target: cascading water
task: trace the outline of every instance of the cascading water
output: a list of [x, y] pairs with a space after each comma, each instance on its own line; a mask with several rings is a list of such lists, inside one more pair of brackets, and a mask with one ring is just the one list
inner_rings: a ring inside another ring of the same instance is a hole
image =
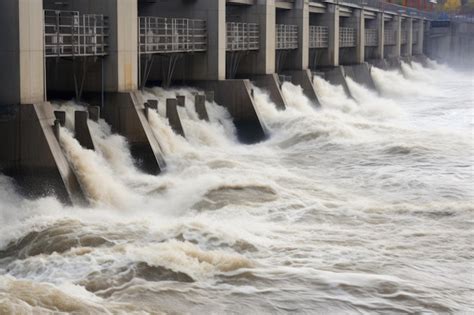
[[[348, 80], [353, 100], [341, 89], [316, 76], [315, 83], [322, 108], [316, 108], [306, 99], [299, 87], [286, 82], [282, 89], [289, 106], [284, 112], [276, 109], [265, 92], [255, 87], [255, 103], [272, 136], [265, 142], [249, 146], [238, 144], [229, 115], [223, 107], [206, 103], [211, 122], [200, 121], [195, 113], [192, 89], [169, 90], [155, 89], [144, 92], [143, 97], [159, 99], [159, 113], [150, 112], [150, 124], [164, 151], [169, 169], [158, 177], [146, 175], [135, 169], [125, 139], [113, 134], [105, 122], [89, 122], [98, 152], [82, 149], [67, 129], [61, 130], [61, 143], [93, 205], [86, 208], [64, 207], [51, 197], [35, 200], [25, 200], [16, 194], [9, 179], [0, 176], [0, 314], [60, 312], [81, 313], [162, 313], [308, 313], [334, 314], [349, 313], [459, 313], [472, 311], [472, 275], [473, 199], [473, 99], [472, 78], [435, 64], [428, 68], [406, 64], [401, 71], [371, 70], [379, 94]], [[187, 139], [175, 134], [164, 117], [165, 98], [186, 95], [186, 108], [178, 108]]]

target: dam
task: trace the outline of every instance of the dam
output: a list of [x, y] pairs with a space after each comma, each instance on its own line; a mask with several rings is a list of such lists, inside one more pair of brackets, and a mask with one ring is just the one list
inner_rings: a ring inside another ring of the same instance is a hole
[[474, 19], [464, 10], [448, 15], [430, 1], [317, 0], [1, 0], [0, 10], [0, 314], [458, 314], [473, 312], [472, 293], [474, 289], [472, 256], [473, 220], [473, 92]]
[[[302, 87], [305, 96], [319, 107], [318, 94], [313, 83], [313, 75], [320, 72], [330, 83], [342, 85], [349, 96], [346, 77], [371, 88], [375, 88], [369, 73], [371, 65], [385, 69], [400, 67], [400, 60], [423, 60], [425, 55], [435, 57], [472, 52], [473, 23], [456, 22], [444, 27], [437, 27], [432, 13], [403, 7], [381, 1], [350, 1], [342, 2], [297, 0], [293, 1], [218, 0], [174, 1], [129, 0], [69, 1], [7, 0], [2, 3], [2, 66], [0, 99], [2, 120], [1, 128], [2, 146], [1, 167], [4, 173], [15, 177], [28, 193], [40, 195], [52, 190], [68, 202], [82, 199], [78, 181], [54, 136], [54, 129], [60, 125], [47, 100], [74, 99], [90, 104], [112, 127], [114, 131], [124, 136], [130, 144], [132, 154], [143, 170], [151, 174], [158, 174], [166, 168], [158, 140], [152, 133], [145, 115], [149, 103], [135, 92], [149, 85], [197, 87], [212, 94], [213, 99], [227, 108], [232, 117], [240, 140], [245, 143], [256, 143], [266, 138], [268, 133], [255, 105], [251, 83], [269, 92], [271, 99], [278, 108], [285, 109], [288, 103], [281, 91], [282, 82], [288, 81]], [[453, 48], [450, 42], [462, 44], [460, 48]], [[461, 31], [444, 31], [453, 27]]]

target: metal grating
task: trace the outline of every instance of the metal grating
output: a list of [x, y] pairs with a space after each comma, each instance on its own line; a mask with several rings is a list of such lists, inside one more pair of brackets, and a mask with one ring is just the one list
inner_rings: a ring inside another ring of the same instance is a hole
[[339, 45], [341, 48], [350, 47], [355, 47], [356, 45], [356, 33], [354, 28], [344, 27], [340, 27], [339, 32]]
[[194, 52], [201, 52], [207, 50], [207, 26], [205, 21], [199, 20], [176, 18], [146, 17], [139, 17], [139, 54], [177, 53]]
[[276, 24], [276, 50], [289, 50], [298, 48], [298, 25], [292, 25]]
[[408, 38], [408, 31], [402, 31], [401, 36], [401, 44], [407, 44]]
[[76, 11], [72, 11], [44, 10], [44, 45], [45, 57], [74, 57], [103, 56], [107, 55], [108, 29], [109, 31], [108, 18], [102, 15], [87, 14], [82, 16]]
[[365, 29], [365, 46], [377, 46], [378, 44], [378, 30], [376, 29]]
[[384, 45], [395, 45], [396, 43], [396, 31], [394, 30], [389, 29], [385, 29], [384, 32]]
[[322, 26], [310, 26], [310, 32], [309, 47], [312, 48], [327, 48], [328, 46], [328, 27]]
[[226, 47], [227, 51], [238, 51], [259, 50], [259, 28], [258, 24], [252, 23], [240, 23], [228, 22], [226, 26], [227, 26]]

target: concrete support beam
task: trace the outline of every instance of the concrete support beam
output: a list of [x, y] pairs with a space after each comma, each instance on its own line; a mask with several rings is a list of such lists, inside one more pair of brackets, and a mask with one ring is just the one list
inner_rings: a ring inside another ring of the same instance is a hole
[[320, 25], [328, 27], [328, 48], [321, 59], [321, 66], [339, 66], [339, 6], [335, 4], [326, 3], [326, 11], [321, 18]]
[[405, 56], [412, 56], [413, 52], [413, 17], [412, 19], [411, 17], [407, 19], [406, 24], [406, 29], [404, 29], [408, 32], [407, 35], [407, 42], [406, 47]]
[[362, 9], [353, 10], [354, 25], [356, 26], [357, 41], [356, 44], [357, 45], [356, 50], [356, 63], [359, 64], [363, 63], [365, 59], [365, 29], [364, 10]]
[[395, 37], [395, 45], [393, 55], [389, 57], [393, 57], [397, 58], [401, 56], [401, 41], [402, 23], [402, 19], [400, 15], [393, 17], [394, 21], [393, 20], [394, 26], [394, 28], [396, 32]]
[[415, 28], [417, 36], [417, 42], [413, 47], [413, 55], [419, 55], [423, 54], [424, 40], [424, 22], [423, 20], [419, 20], [412, 26]]
[[298, 48], [291, 56], [286, 62], [287, 68], [291, 70], [304, 70], [308, 69], [309, 63], [309, 0], [295, 0], [293, 9], [288, 13], [288, 15], [285, 19], [284, 23], [291, 25], [298, 25]]
[[378, 12], [376, 16], [377, 34], [378, 41], [376, 53], [375, 58], [378, 59], [383, 59], [384, 57], [384, 49], [385, 43], [384, 39], [385, 27], [384, 16], [383, 12]]
[[254, 4], [245, 9], [241, 17], [241, 22], [252, 23], [258, 23], [260, 34], [259, 51], [250, 53], [241, 63], [239, 74], [260, 75], [270, 74], [275, 72], [275, 54], [276, 40], [275, 27], [276, 21], [275, 0], [256, 0]]
[[43, 44], [43, 4], [41, 0], [2, 0], [0, 3], [0, 38], [1, 42], [0, 49], [0, 105], [27, 104], [38, 103], [44, 101], [44, 74], [43, 63], [44, 59]]
[[109, 54], [105, 59], [105, 90], [109, 92], [128, 92], [138, 89], [138, 37], [137, 20], [138, 14], [137, 9], [138, 7], [137, 0], [100, 0], [90, 4], [91, 8], [89, 9], [91, 13], [101, 13], [108, 16], [110, 25], [109, 50]]

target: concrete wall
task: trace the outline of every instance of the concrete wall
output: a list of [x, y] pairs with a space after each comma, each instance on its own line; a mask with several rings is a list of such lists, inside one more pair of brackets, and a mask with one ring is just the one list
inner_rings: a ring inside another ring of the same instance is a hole
[[[208, 30], [213, 30], [208, 35], [208, 52], [203, 54], [199, 53], [192, 56], [188, 56], [177, 66], [175, 78], [180, 79], [185, 78], [189, 80], [224, 80], [226, 75], [226, 50], [225, 43], [226, 29], [225, 25], [226, 19], [226, 0], [206, 0], [184, 1], [171, 1], [160, 0], [150, 3], [144, 2], [139, 5], [138, 16], [148, 16], [201, 19], [207, 21]], [[151, 80], [158, 79], [162, 76], [159, 66], [152, 69]]]
[[384, 48], [384, 58], [396, 58], [400, 57], [401, 49], [401, 17], [397, 15], [391, 17], [393, 18], [389, 21], [385, 21], [385, 24], [384, 29], [390, 30], [394, 30], [396, 32], [395, 37], [395, 45], [385, 45]]
[[469, 23], [451, 22], [451, 23], [432, 25], [426, 30], [424, 52], [429, 58], [440, 60], [465, 69], [467, 68], [474, 69], [474, 23]]
[[0, 52], [0, 106], [6, 104], [32, 103], [44, 101], [43, 61], [44, 57], [43, 48], [43, 13], [41, 0], [2, 0], [0, 3], [0, 37], [1, 41]]
[[55, 118], [51, 105], [47, 103], [33, 105], [15, 105], [9, 106], [9, 113], [3, 111], [0, 117], [0, 143], [2, 143], [2, 150], [0, 150], [0, 172], [9, 176], [14, 177], [21, 191], [26, 195], [32, 197], [55, 195], [65, 203], [84, 203], [85, 199], [77, 178], [62, 151], [58, 141], [53, 131], [53, 126]]
[[353, 9], [351, 17], [340, 17], [340, 27], [350, 27], [355, 29], [356, 33], [356, 47], [352, 48], [340, 48], [339, 55], [339, 64], [358, 64], [364, 62], [365, 52], [365, 34], [364, 11], [361, 9]]
[[412, 31], [413, 27], [413, 19], [407, 17], [403, 19], [401, 27], [402, 27], [402, 31], [407, 32], [407, 39], [406, 44], [401, 44], [401, 56], [410, 56], [412, 55], [413, 43]]
[[328, 66], [338, 66], [339, 64], [339, 6], [334, 4], [326, 3], [326, 12], [323, 14], [311, 14], [311, 25], [317, 25], [324, 26], [328, 27], [328, 49], [322, 51], [321, 56], [319, 59], [319, 65], [323, 67]]
[[298, 29], [298, 48], [294, 50], [291, 50], [283, 65], [283, 69], [288, 70], [303, 70], [308, 69], [309, 61], [309, 0], [295, 0], [294, 3], [293, 8], [289, 10], [283, 9], [277, 9], [277, 17], [276, 24], [297, 25]]
[[[102, 78], [102, 72], [101, 63], [97, 61], [89, 63], [88, 73], [84, 91], [100, 91], [102, 86], [102, 79], [104, 80], [105, 91], [112, 92], [121, 92], [132, 91], [138, 88], [138, 60], [137, 9], [138, 7], [137, 0], [70, 0], [62, 3], [66, 5], [57, 5], [58, 1], [52, 0], [44, 0], [44, 5], [45, 9], [54, 9], [78, 11], [82, 14], [103, 14], [109, 18], [110, 31], [108, 54], [104, 59], [104, 78]], [[61, 91], [74, 91], [73, 70], [73, 62], [62, 60], [53, 60], [48, 62], [47, 70], [48, 74], [48, 90]], [[75, 64], [81, 64], [77, 60]]]
[[238, 76], [253, 75], [260, 75], [271, 74], [275, 72], [275, 35], [276, 12], [274, 0], [258, 0], [252, 5], [231, 5], [227, 4], [226, 9], [226, 22], [258, 23], [259, 27], [260, 35], [259, 51], [249, 51], [241, 62], [238, 71]]
[[424, 34], [424, 20], [419, 20], [419, 19], [413, 21], [413, 27], [416, 32], [418, 39], [417, 43], [413, 43], [413, 47], [412, 54], [415, 55], [419, 55], [423, 54]]
[[377, 30], [377, 46], [365, 46], [365, 52], [364, 50], [365, 55], [364, 60], [366, 61], [376, 59], [383, 59], [384, 37], [384, 32], [383, 13], [377, 13], [375, 18], [365, 18], [364, 29], [373, 29]]

